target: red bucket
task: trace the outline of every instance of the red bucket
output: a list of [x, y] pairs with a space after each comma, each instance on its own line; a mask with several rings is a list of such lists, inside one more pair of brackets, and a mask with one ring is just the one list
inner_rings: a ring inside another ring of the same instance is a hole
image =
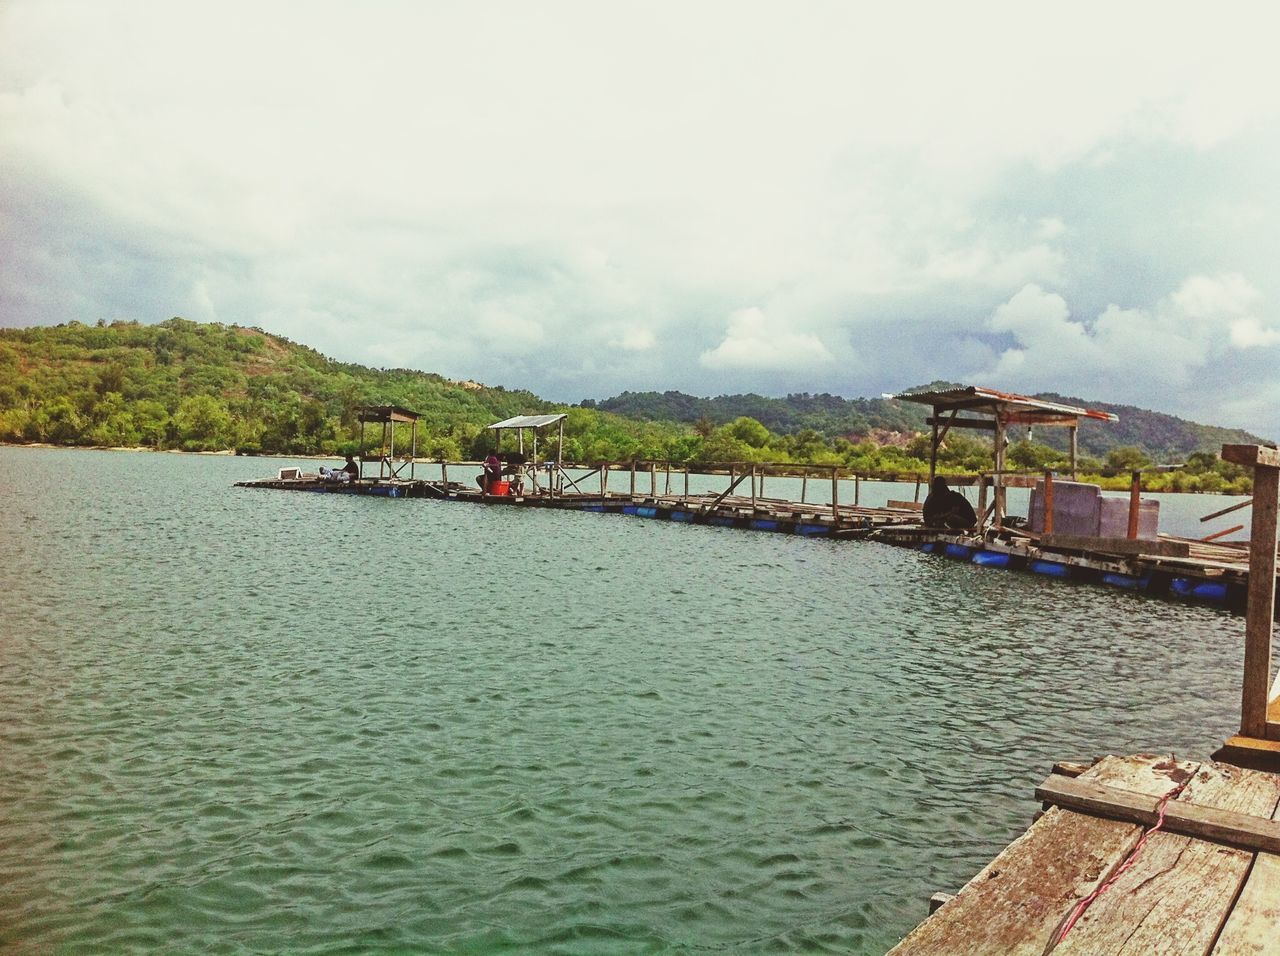
[[495, 496], [506, 496], [510, 494], [510, 482], [506, 480], [491, 480], [488, 484], [487, 494]]

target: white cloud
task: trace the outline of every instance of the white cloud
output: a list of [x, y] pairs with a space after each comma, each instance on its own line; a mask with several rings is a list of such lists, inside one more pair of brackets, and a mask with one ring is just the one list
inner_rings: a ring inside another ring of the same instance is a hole
[[993, 332], [1009, 335], [1013, 341], [991, 366], [974, 374], [981, 378], [1036, 389], [1045, 381], [1058, 382], [1058, 389], [1097, 395], [1101, 391], [1149, 407], [1151, 394], [1194, 385], [1196, 376], [1204, 375], [1204, 383], [1212, 388], [1217, 368], [1232, 368], [1243, 350], [1280, 345], [1280, 332], [1243, 313], [1257, 300], [1257, 290], [1240, 274], [1189, 277], [1174, 291], [1148, 308], [1124, 309], [1112, 304], [1091, 321], [1072, 319], [1064, 297], [1029, 284], [994, 311], [986, 326]]
[[1253, 317], [1245, 317], [1232, 322], [1230, 326], [1230, 343], [1238, 349], [1260, 348], [1280, 344], [1280, 329], [1272, 327], [1264, 327], [1258, 319]]
[[713, 369], [803, 369], [832, 362], [832, 355], [818, 337], [812, 334], [789, 331], [783, 326], [768, 321], [764, 313], [757, 306], [737, 311], [730, 316], [723, 341], [715, 348], [702, 353], [700, 360], [702, 366]]

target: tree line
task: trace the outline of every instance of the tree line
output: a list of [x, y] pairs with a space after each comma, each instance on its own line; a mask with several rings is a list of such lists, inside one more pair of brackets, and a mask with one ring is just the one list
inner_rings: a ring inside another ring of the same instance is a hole
[[[481, 458], [493, 445], [487, 424], [516, 415], [565, 411], [563, 459], [587, 464], [638, 459], [694, 464], [760, 462], [835, 466], [863, 475], [914, 475], [928, 470], [929, 445], [921, 409], [895, 402], [802, 395], [780, 400], [751, 396], [698, 400], [672, 393], [624, 393], [623, 401], [567, 407], [547, 402], [527, 391], [452, 382], [436, 374], [406, 369], [375, 369], [331, 360], [312, 349], [257, 329], [173, 319], [156, 325], [123, 322], [0, 330], [0, 441], [204, 451], [232, 449], [241, 454], [339, 455], [360, 453], [358, 410], [363, 405], [396, 404], [421, 413], [416, 443], [420, 456], [456, 460]], [[1182, 469], [1145, 475], [1147, 489], [1244, 493], [1250, 484], [1244, 471], [1204, 452], [1190, 455]], [[1153, 465], [1148, 451], [1136, 445], [1113, 447], [1105, 455], [1083, 459], [1080, 470], [1106, 486], [1127, 487], [1129, 470]], [[940, 450], [939, 467], [945, 473], [973, 473], [991, 470], [991, 439], [954, 433]], [[1011, 468], [1032, 471], [1067, 467], [1066, 449], [1025, 439], [1008, 447]], [[775, 427], [748, 413], [725, 418], [725, 409], [755, 409]], [[640, 420], [622, 413], [653, 413]], [[555, 455], [554, 437], [546, 450]]]

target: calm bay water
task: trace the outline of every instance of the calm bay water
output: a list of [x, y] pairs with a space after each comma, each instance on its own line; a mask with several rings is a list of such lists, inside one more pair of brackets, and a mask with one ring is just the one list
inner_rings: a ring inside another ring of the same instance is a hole
[[[286, 951], [884, 951], [923, 916], [930, 892], [956, 889], [1032, 818], [1032, 790], [1054, 760], [1157, 749], [1204, 757], [1234, 728], [1243, 622], [1218, 611], [945, 561], [872, 543], [845, 544], [619, 517], [236, 489], [232, 481], [274, 473], [279, 461], [0, 447], [0, 594], [0, 949]], [[1174, 507], [1203, 515], [1221, 503], [1206, 496]]]

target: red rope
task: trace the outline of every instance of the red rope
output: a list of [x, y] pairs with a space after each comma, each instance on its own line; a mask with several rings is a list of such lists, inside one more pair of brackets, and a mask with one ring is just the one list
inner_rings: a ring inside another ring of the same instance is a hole
[[1133, 865], [1150, 836], [1160, 830], [1163, 826], [1168, 802], [1182, 793], [1191, 778], [1180, 783], [1162, 797], [1157, 807], [1157, 819], [1155, 825], [1145, 832], [1128, 856], [1109, 878], [1075, 905], [1052, 942], [1054, 946], [1060, 944], [1093, 902], [1115, 883]]

